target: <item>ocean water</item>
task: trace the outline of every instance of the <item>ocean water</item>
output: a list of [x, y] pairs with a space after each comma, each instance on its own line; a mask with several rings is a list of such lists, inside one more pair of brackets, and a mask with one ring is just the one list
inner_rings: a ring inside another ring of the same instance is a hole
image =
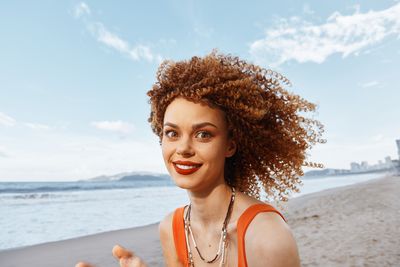
[[[0, 250], [13, 248], [60, 240], [107, 231], [147, 225], [160, 221], [167, 213], [172, 211], [177, 207], [188, 204], [188, 197], [185, 191], [177, 187], [170, 181], [137, 181], [135, 182], [52, 182], [0, 183]], [[315, 192], [330, 188], [352, 184], [372, 179], [383, 177], [386, 174], [378, 173], [372, 174], [323, 177], [318, 177], [311, 179], [304, 179], [304, 185], [301, 189], [301, 193], [294, 196]]]
[[338, 176], [333, 176], [321, 177], [309, 178], [303, 179], [303, 187], [301, 187], [301, 192], [292, 196], [294, 197], [320, 191], [327, 189], [343, 186], [349, 185], [373, 179], [381, 178], [387, 175], [387, 173], [369, 173], [365, 174], [348, 175]]

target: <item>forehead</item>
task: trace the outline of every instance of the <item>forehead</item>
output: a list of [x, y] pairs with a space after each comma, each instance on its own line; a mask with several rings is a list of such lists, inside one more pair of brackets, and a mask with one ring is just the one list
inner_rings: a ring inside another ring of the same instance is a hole
[[193, 124], [207, 121], [217, 124], [225, 124], [225, 116], [223, 111], [217, 108], [212, 108], [204, 103], [195, 103], [191, 101], [187, 100], [183, 98], [176, 98], [169, 104], [166, 110], [164, 117], [164, 122], [181, 123], [188, 123]]

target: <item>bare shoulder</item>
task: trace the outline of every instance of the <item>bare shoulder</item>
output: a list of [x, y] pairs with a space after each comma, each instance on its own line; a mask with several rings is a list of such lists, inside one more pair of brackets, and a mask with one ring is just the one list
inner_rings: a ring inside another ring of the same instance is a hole
[[160, 221], [159, 226], [159, 228], [160, 238], [165, 236], [170, 235], [172, 236], [172, 224], [174, 212], [170, 212], [169, 214], [164, 217], [162, 221]]
[[180, 266], [176, 252], [175, 247], [172, 226], [174, 212], [170, 212], [159, 224], [159, 233], [163, 254], [166, 267], [167, 266]]
[[300, 262], [297, 245], [291, 230], [286, 222], [282, 218], [280, 215], [274, 212], [263, 212], [256, 215], [248, 227], [245, 238], [245, 247], [248, 266], [266, 266], [266, 262], [271, 267], [300, 267]]

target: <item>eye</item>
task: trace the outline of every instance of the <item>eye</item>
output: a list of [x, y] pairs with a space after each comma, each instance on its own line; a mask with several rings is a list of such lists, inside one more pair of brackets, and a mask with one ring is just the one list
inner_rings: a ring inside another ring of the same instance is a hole
[[164, 133], [165, 136], [169, 138], [173, 138], [177, 137], [177, 133], [173, 130], [166, 130]]
[[209, 132], [205, 131], [200, 131], [196, 133], [196, 138], [204, 139], [208, 139], [212, 137], [212, 136]]

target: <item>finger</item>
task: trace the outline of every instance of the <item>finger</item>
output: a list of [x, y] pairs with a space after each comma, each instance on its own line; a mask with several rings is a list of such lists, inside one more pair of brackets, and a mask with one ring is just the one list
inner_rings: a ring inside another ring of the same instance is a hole
[[138, 257], [132, 257], [130, 258], [121, 258], [120, 261], [120, 267], [147, 267], [143, 261]]
[[76, 264], [75, 267], [94, 267], [94, 266], [88, 263], [82, 262], [80, 262]]
[[133, 257], [133, 252], [130, 251], [119, 245], [115, 245], [112, 250], [112, 253], [114, 257], [118, 259], [125, 258], [129, 258]]

